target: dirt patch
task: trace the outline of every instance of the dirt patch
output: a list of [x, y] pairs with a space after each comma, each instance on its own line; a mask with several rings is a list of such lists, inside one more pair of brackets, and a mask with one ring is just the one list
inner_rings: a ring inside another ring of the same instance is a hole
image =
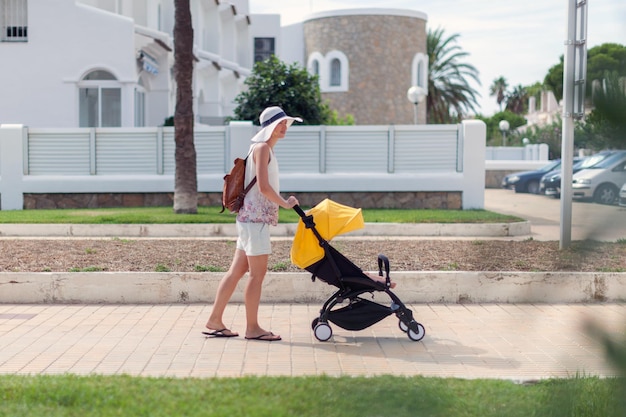
[[[626, 272], [626, 243], [574, 242], [570, 248], [560, 251], [558, 241], [533, 241], [472, 240], [464, 241], [440, 240], [385, 240], [364, 238], [356, 240], [336, 240], [332, 245], [363, 270], [376, 270], [378, 253], [384, 253], [390, 260], [391, 270], [415, 271], [534, 271]], [[5, 239], [0, 241], [0, 272], [63, 272], [83, 270], [88, 271], [133, 271], [146, 272], [163, 271], [182, 272], [205, 271], [227, 271], [235, 249], [234, 240], [138, 239], [134, 240], [110, 239]], [[269, 260], [269, 269], [273, 271], [301, 271], [290, 262], [291, 241], [275, 241], [273, 245], [273, 252]]]

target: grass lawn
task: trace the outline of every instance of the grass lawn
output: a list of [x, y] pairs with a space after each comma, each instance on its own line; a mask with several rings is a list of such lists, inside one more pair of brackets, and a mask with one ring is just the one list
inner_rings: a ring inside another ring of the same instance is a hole
[[127, 376], [95, 376], [83, 377], [65, 375], [61, 376], [0, 376], [0, 416], [52, 417], [57, 416], [197, 416], [352, 417], [380, 416], [409, 417], [428, 416], [505, 417], [526, 416], [608, 417], [624, 415], [624, 381], [619, 379], [577, 378], [544, 381], [528, 385], [521, 385], [510, 381], [492, 380], [470, 380], [412, 377], [408, 378], [387, 376], [377, 377], [252, 377], [232, 379], [195, 379], [139, 378]]
[[[0, 223], [51, 224], [170, 224], [193, 223], [235, 223], [235, 215], [224, 213], [219, 213], [221, 207], [203, 207], [198, 207], [198, 214], [177, 214], [173, 213], [172, 207], [155, 207], [88, 209], [18, 210], [0, 212]], [[365, 222], [406, 223], [501, 223], [518, 222], [524, 220], [517, 217], [500, 214], [483, 210], [427, 210], [371, 209], [364, 209], [363, 214]], [[295, 211], [281, 209], [279, 217], [281, 223], [295, 223], [300, 219]]]

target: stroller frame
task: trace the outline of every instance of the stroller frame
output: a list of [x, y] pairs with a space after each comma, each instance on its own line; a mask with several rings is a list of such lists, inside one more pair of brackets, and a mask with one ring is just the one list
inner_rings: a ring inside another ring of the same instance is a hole
[[[320, 310], [319, 316], [314, 319], [311, 324], [315, 337], [321, 341], [327, 341], [333, 336], [329, 321], [347, 330], [362, 330], [378, 322], [394, 313], [399, 321], [399, 328], [413, 341], [420, 341], [425, 335], [424, 326], [416, 321], [413, 316], [413, 312], [405, 306], [398, 296], [391, 291], [391, 283], [389, 275], [390, 267], [388, 258], [382, 254], [378, 255], [379, 276], [383, 277], [383, 265], [385, 273], [385, 283], [374, 280], [368, 276], [358, 267], [333, 247], [320, 234], [316, 228], [313, 216], [307, 214], [297, 205], [293, 208], [300, 216], [306, 228], [313, 232], [324, 251], [324, 258], [304, 268], [311, 273], [312, 282], [317, 278], [339, 288], [325, 302]], [[384, 292], [392, 300], [388, 306], [363, 298], [363, 294], [370, 293], [373, 299], [374, 292]], [[348, 305], [338, 308], [334, 308], [347, 301]]]

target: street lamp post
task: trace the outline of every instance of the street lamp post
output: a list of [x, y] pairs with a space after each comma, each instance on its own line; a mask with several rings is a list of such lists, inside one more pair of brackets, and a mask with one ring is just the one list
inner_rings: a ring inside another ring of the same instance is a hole
[[503, 146], [506, 146], [506, 135], [510, 127], [510, 125], [508, 121], [507, 120], [503, 120], [499, 122], [499, 128], [502, 133], [503, 141], [502, 140]]
[[422, 102], [427, 95], [427, 91], [423, 87], [417, 86], [413, 86], [408, 89], [407, 93], [407, 97], [410, 102], [414, 104], [414, 124], [418, 124], [418, 106], [420, 102]]

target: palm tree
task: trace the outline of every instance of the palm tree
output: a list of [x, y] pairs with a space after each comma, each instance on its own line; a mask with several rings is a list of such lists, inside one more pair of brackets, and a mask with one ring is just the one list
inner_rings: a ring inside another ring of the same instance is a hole
[[505, 78], [501, 76], [493, 81], [493, 83], [490, 88], [490, 96], [495, 96], [501, 112], [502, 112], [502, 103], [504, 102], [506, 95], [506, 91], [508, 87], [508, 84]]
[[525, 112], [528, 99], [529, 96], [526, 88], [521, 85], [517, 85], [519, 86], [514, 87], [513, 91], [506, 96], [506, 103], [507, 101], [506, 109], [516, 114], [522, 114]]
[[175, 57], [176, 105], [174, 117], [175, 135], [175, 172], [174, 213], [197, 214], [197, 187], [196, 154], [194, 143], [194, 125], [192, 83], [193, 77], [193, 31], [189, 0], [175, 0], [175, 16], [174, 37]]
[[479, 73], [474, 66], [460, 61], [470, 55], [455, 44], [460, 34], [455, 34], [445, 38], [443, 28], [438, 28], [434, 31], [428, 30], [427, 37], [427, 51], [429, 58], [429, 72], [427, 106], [427, 117], [428, 123], [448, 123], [461, 118], [466, 114], [474, 112], [479, 93], [469, 85], [469, 79], [473, 79], [480, 86]]

